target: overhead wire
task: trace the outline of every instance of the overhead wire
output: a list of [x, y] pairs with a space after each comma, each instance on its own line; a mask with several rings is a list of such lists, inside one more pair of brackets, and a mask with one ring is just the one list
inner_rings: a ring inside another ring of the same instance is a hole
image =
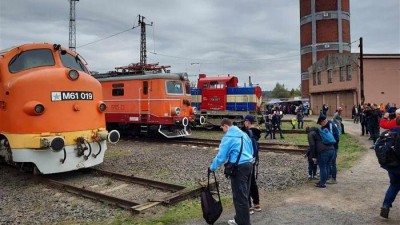
[[126, 30], [122, 31], [112, 35], [105, 37], [95, 41], [91, 42], [88, 43], [77, 47], [78, 48], [84, 47], [90, 45], [104, 40], [118, 35], [134, 29], [136, 27], [131, 27], [133, 28], [130, 28]]

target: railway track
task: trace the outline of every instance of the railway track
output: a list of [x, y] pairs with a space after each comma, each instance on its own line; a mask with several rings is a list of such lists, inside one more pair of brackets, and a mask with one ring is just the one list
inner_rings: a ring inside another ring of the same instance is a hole
[[[8, 172], [18, 176], [22, 176], [56, 188], [71, 193], [122, 208], [130, 211], [135, 214], [143, 212], [145, 210], [157, 205], [170, 205], [187, 199], [192, 197], [199, 196], [201, 189], [207, 184], [199, 183], [198, 186], [190, 188], [183, 186], [147, 179], [133, 176], [129, 176], [113, 172], [90, 168], [82, 170], [86, 173], [88, 173], [94, 176], [99, 176], [121, 181], [128, 184], [139, 185], [143, 188], [152, 189], [157, 189], [165, 194], [158, 196], [153, 194], [153, 198], [136, 201], [129, 200], [126, 198], [114, 196], [105, 193], [113, 191], [94, 191], [92, 188], [84, 186], [78, 187], [62, 180], [63, 179], [52, 178], [58, 175], [42, 175], [36, 176], [32, 174], [21, 172], [16, 168], [0, 165], [2, 167]], [[128, 185], [121, 185], [118, 187], [125, 187]], [[215, 186], [214, 182], [211, 186]]]
[[[283, 143], [268, 143], [262, 142], [261, 141], [259, 151], [281, 153], [300, 154], [304, 154], [308, 147], [307, 145], [295, 145]], [[183, 138], [185, 139], [179, 139], [169, 140], [170, 143], [179, 144], [194, 145], [198, 146], [215, 147], [219, 147], [220, 141], [221, 140], [209, 139], [187, 138]], [[154, 142], [154, 140], [151, 141]]]

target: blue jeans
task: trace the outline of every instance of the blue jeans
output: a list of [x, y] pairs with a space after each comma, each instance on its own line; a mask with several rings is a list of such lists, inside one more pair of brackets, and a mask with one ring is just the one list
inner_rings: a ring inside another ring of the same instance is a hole
[[249, 162], [250, 163], [243, 163], [238, 166], [239, 170], [237, 175], [231, 177], [231, 185], [233, 200], [234, 205], [236, 214], [234, 218], [238, 225], [250, 225], [249, 202], [248, 198], [249, 198], [250, 189], [251, 175], [253, 167], [253, 163]]
[[400, 190], [400, 166], [393, 168], [387, 168], [383, 167], [388, 171], [388, 173], [390, 180], [390, 185], [386, 193], [383, 205], [384, 208], [388, 208], [392, 207], [392, 203], [393, 203], [397, 195]]
[[333, 158], [335, 153], [335, 151], [333, 148], [332, 150], [328, 150], [318, 154], [317, 162], [320, 169], [320, 185], [325, 185], [328, 177], [329, 165]]
[[333, 158], [332, 159], [329, 164], [328, 171], [328, 177], [331, 177], [336, 180], [337, 170], [336, 161], [337, 157], [338, 149], [335, 149], [335, 153]]

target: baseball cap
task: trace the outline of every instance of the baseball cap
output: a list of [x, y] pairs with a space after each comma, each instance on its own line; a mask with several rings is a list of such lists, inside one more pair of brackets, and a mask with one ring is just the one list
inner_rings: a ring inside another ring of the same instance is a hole
[[319, 124], [323, 121], [327, 119], [325, 115], [320, 115], [317, 121], [317, 124]]
[[250, 115], [246, 115], [244, 119], [244, 121], [248, 121], [252, 123], [256, 121], [255, 120], [254, 116]]

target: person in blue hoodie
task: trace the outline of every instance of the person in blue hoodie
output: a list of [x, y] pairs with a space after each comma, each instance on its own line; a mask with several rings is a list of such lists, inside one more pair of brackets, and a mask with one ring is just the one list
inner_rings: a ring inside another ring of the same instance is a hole
[[[236, 175], [230, 176], [233, 199], [236, 214], [233, 220], [228, 221], [228, 225], [250, 225], [249, 203], [248, 199], [249, 195], [251, 176], [254, 160], [252, 142], [248, 135], [241, 131], [238, 127], [233, 125], [231, 120], [224, 118], [221, 122], [221, 127], [225, 134], [223, 137], [219, 146], [219, 150], [212, 162], [209, 168], [210, 171], [214, 171], [223, 165], [226, 161], [235, 164], [239, 156], [238, 169]], [[239, 157], [241, 147], [242, 145], [242, 152]]]

